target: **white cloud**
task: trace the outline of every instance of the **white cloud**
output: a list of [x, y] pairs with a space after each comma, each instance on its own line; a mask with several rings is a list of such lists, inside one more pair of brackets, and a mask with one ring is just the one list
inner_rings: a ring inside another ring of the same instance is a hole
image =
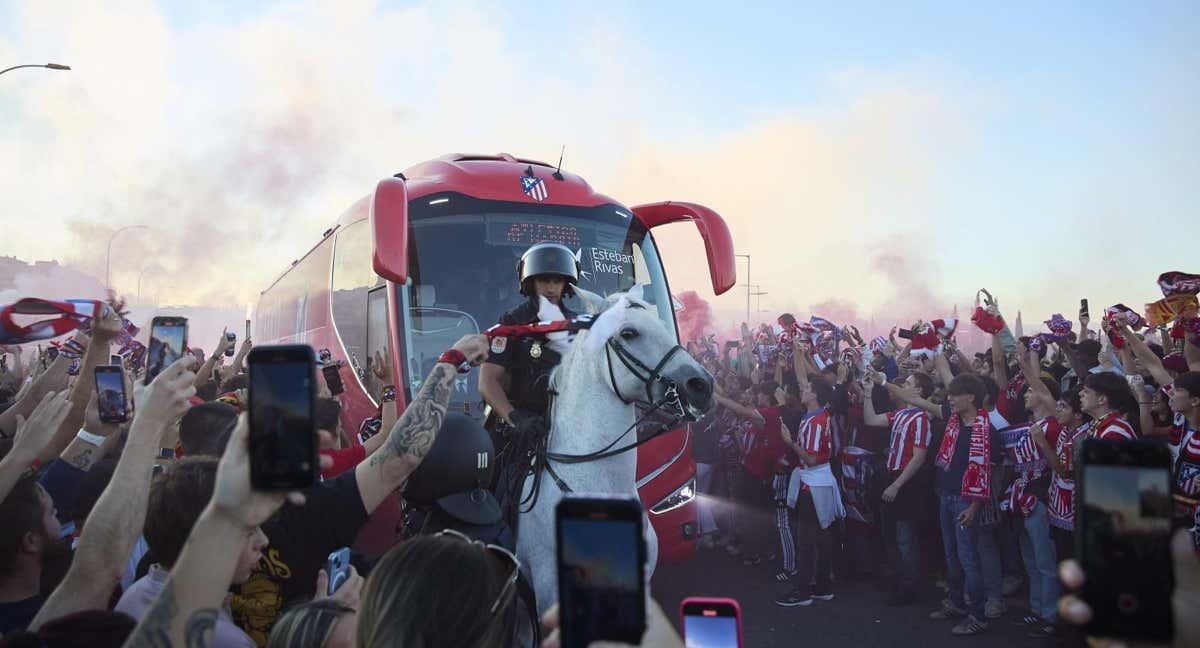
[[[730, 220], [739, 249], [755, 251], [755, 278], [797, 276], [776, 289], [771, 301], [800, 308], [836, 296], [862, 303], [883, 303], [892, 284], [883, 276], [862, 276], [875, 241], [923, 226], [937, 191], [937, 169], [969, 133], [958, 97], [943, 88], [944, 69], [848, 70], [831, 77], [822, 104], [786, 109], [712, 133], [686, 129], [703, 113], [658, 65], [653, 51], [608, 19], [599, 18], [550, 61], [511, 37], [513, 16], [497, 6], [431, 3], [396, 10], [333, 1], [301, 7], [278, 4], [235, 23], [174, 27], [156, 5], [143, 3], [62, 9], [31, 1], [15, 10], [18, 51], [43, 42], [77, 70], [0, 84], [0, 106], [23, 126], [0, 134], [0, 148], [18, 150], [16, 157], [0, 156], [0, 209], [38, 225], [20, 228], [0, 244], [0, 253], [68, 259], [101, 274], [108, 231], [131, 222], [150, 225], [153, 231], [124, 233], [114, 249], [114, 285], [131, 291], [142, 268], [155, 263], [165, 270], [147, 275], [161, 299], [175, 303], [245, 304], [379, 178], [444, 152], [506, 152], [553, 161], [566, 143], [566, 167], [587, 177], [599, 189], [628, 203], [681, 199], [709, 203]], [[704, 269], [679, 263], [671, 268], [675, 288], [708, 286]], [[662, 236], [670, 247], [699, 249], [694, 233], [672, 228]], [[666, 118], [680, 125], [664, 135], [654, 127]]]

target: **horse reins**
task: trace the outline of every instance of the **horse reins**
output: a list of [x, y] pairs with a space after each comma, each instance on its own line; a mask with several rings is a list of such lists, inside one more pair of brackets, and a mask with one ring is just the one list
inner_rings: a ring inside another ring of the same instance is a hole
[[[530, 510], [537, 504], [540, 488], [542, 467], [563, 493], [569, 493], [574, 491], [554, 470], [551, 461], [566, 464], [585, 463], [613, 457], [634, 449], [674, 429], [679, 423], [687, 418], [687, 413], [679, 396], [677, 383], [662, 375], [662, 370], [675, 354], [686, 349], [679, 345], [672, 347], [652, 369], [633, 355], [623, 344], [614, 338], [607, 341], [605, 350], [611, 385], [615, 394], [624, 404], [640, 404], [649, 407], [635, 422], [601, 449], [585, 454], [569, 454], [548, 452], [548, 436], [539, 444], [534, 454], [530, 468], [534, 479], [530, 493], [520, 504]], [[626, 368], [645, 385], [647, 400], [628, 399], [621, 392], [616, 382], [612, 361], [613, 351]], [[665, 405], [673, 408], [671, 421], [662, 424], [652, 433], [631, 443], [614, 449], [619, 442]], [[653, 400], [653, 386], [660, 382], [666, 385], [664, 396], [656, 401]], [[551, 388], [550, 393], [552, 413], [556, 391]]]

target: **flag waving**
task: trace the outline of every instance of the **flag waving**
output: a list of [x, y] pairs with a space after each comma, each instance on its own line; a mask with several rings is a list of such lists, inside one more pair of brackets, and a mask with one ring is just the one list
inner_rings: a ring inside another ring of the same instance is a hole
[[[55, 338], [70, 332], [99, 316], [103, 303], [97, 300], [75, 300], [55, 301], [36, 298], [25, 298], [11, 304], [0, 306], [0, 344], [18, 344]], [[13, 318], [18, 315], [48, 316], [27, 325], [18, 324]]]

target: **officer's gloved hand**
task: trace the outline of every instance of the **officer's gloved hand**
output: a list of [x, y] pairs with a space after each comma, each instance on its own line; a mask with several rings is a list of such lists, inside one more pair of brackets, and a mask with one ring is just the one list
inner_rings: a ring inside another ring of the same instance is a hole
[[513, 410], [508, 417], [509, 421], [521, 436], [528, 438], [534, 438], [548, 433], [548, 425], [545, 417], [531, 412], [520, 410]]

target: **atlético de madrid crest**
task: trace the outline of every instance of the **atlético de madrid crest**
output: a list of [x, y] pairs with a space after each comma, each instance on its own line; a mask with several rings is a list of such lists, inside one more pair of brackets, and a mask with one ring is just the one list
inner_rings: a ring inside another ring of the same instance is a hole
[[542, 202], [548, 198], [548, 193], [546, 184], [541, 178], [531, 177], [527, 175], [521, 177], [521, 183], [524, 194], [538, 202]]

